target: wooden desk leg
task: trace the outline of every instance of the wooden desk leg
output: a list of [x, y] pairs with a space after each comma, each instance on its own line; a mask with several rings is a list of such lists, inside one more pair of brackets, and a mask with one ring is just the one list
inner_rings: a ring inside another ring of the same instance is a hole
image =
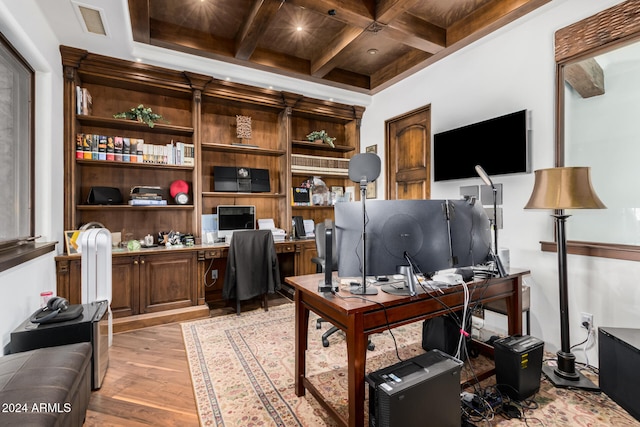
[[306, 351], [308, 344], [308, 332], [309, 310], [300, 300], [301, 292], [296, 290], [294, 299], [295, 303], [295, 317], [296, 315], [295, 330], [296, 343], [295, 352], [295, 392], [297, 396], [304, 396], [305, 394], [304, 380], [306, 373]]
[[366, 351], [368, 337], [364, 333], [363, 320], [361, 315], [354, 315], [349, 318], [346, 334], [348, 358], [348, 391], [349, 413], [348, 425], [351, 427], [364, 427], [364, 422], [365, 375]]
[[508, 322], [508, 331], [509, 335], [522, 334], [522, 289], [523, 275], [518, 275], [515, 277], [511, 278], [514, 294], [506, 299]]

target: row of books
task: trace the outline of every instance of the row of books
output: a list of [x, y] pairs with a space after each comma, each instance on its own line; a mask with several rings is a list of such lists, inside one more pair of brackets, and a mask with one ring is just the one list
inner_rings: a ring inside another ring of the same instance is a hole
[[195, 149], [194, 144], [178, 142], [160, 145], [145, 143], [144, 139], [79, 133], [76, 139], [76, 159], [83, 159], [112, 161], [121, 162], [195, 166]]
[[76, 86], [76, 114], [81, 115], [92, 115], [92, 97], [90, 93], [87, 88]]

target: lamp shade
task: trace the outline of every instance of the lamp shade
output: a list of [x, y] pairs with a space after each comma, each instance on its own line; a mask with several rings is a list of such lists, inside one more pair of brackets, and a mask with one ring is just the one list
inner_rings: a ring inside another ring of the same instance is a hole
[[590, 167], [559, 167], [555, 168], [535, 170], [535, 182], [533, 191], [528, 202], [524, 209], [604, 209], [606, 207], [596, 194], [591, 184], [590, 171]]
[[375, 180], [379, 177], [381, 169], [381, 159], [375, 154], [370, 152], [366, 152], [355, 155], [349, 162], [348, 174], [351, 181], [357, 182], [366, 181], [367, 183], [376, 181]]

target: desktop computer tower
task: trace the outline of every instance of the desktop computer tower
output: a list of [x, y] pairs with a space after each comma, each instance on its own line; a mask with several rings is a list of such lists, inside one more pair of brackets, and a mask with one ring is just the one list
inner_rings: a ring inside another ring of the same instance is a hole
[[503, 393], [515, 400], [522, 401], [536, 393], [539, 389], [543, 355], [543, 341], [531, 336], [514, 335], [509, 337], [499, 339], [494, 342], [494, 352], [497, 388]]
[[[440, 350], [455, 357], [460, 340], [460, 327], [457, 322], [461, 321], [463, 313], [460, 311], [456, 313], [457, 321], [453, 315], [444, 315], [425, 320], [423, 323], [422, 340], [422, 348], [426, 351], [435, 349]], [[470, 336], [471, 330], [471, 315], [467, 315], [467, 326], [465, 330]], [[462, 361], [466, 360], [467, 352], [462, 347], [459, 356]], [[463, 339], [462, 345], [467, 347], [468, 343], [466, 339]]]
[[369, 427], [423, 427], [427, 425], [443, 427], [455, 426], [459, 427], [461, 423], [460, 388], [460, 373], [463, 362], [439, 350], [432, 350], [426, 353], [369, 374], [365, 377], [369, 387]]
[[603, 392], [635, 418], [640, 421], [640, 400], [635, 393], [640, 383], [640, 339], [640, 329], [607, 327], [600, 327], [598, 334], [599, 370], [599, 386]]

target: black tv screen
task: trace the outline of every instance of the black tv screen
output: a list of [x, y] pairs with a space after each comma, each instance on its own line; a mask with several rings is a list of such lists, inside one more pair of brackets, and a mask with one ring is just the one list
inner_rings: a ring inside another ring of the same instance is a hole
[[528, 110], [523, 110], [434, 135], [433, 161], [434, 181], [439, 181], [477, 177], [475, 166], [480, 164], [489, 176], [530, 172], [529, 146], [528, 139]]

